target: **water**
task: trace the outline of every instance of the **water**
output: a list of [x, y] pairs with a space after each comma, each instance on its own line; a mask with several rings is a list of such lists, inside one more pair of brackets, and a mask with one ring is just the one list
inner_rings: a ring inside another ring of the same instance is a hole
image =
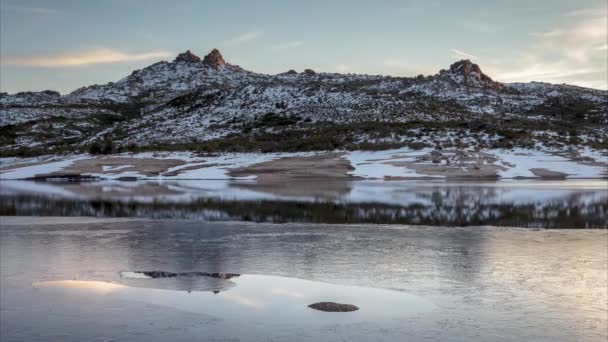
[[[420, 341], [606, 341], [608, 325], [608, 230], [555, 230], [488, 227], [436, 227], [407, 225], [215, 222], [195, 220], [146, 220], [74, 218], [4, 218], [0, 230], [0, 306], [0, 341], [193, 341], [275, 341], [290, 340], [315, 341]], [[191, 276], [159, 279], [142, 279], [130, 276], [139, 271], [233, 273], [241, 275], [227, 279]], [[326, 300], [355, 304], [361, 309], [352, 313], [328, 313], [308, 309], [307, 304]]]
[[[608, 230], [579, 228], [608, 228], [608, 190], [606, 180], [453, 182], [420, 180], [416, 181], [292, 181], [285, 183], [261, 184], [254, 181], [226, 181], [48, 182], [2, 181], [0, 191], [0, 334], [0, 341], [339, 341], [525, 341], [607, 341], [608, 335]], [[358, 312], [330, 313], [313, 310], [307, 305], [324, 300], [359, 306]], [[151, 279], [147, 274], [172, 276]]]
[[165, 181], [65, 183], [50, 182], [3, 181], [0, 190], [0, 215], [137, 217], [163, 219], [191, 219], [214, 221], [295, 222], [326, 223], [381, 223], [444, 226], [478, 226], [483, 225], [540, 228], [608, 228], [608, 182], [603, 180], [456, 182], [426, 181], [292, 181], [283, 183], [261, 184], [251, 181]]

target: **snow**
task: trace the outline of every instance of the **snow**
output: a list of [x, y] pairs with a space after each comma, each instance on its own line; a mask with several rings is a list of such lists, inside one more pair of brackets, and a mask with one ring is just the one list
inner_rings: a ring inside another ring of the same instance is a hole
[[11, 169], [4, 171], [0, 171], [0, 179], [21, 179], [32, 178], [38, 175], [53, 173], [61, 171], [62, 169], [71, 165], [75, 162], [79, 160], [86, 159], [91, 156], [84, 154], [82, 155], [78, 155], [72, 156], [60, 161], [56, 161], [35, 165]]
[[500, 176], [504, 178], [527, 177], [537, 178], [529, 169], [537, 168], [541, 168], [553, 171], [561, 172], [569, 175], [569, 178], [601, 178], [605, 167], [586, 165], [569, 160], [564, 157], [536, 150], [518, 148], [511, 150], [498, 149], [489, 151], [500, 159], [499, 165], [506, 166], [508, 170], [500, 171]]
[[413, 150], [409, 148], [396, 149], [380, 151], [357, 151], [347, 152], [345, 156], [356, 170], [348, 172], [353, 176], [367, 178], [376, 178], [380, 179], [386, 177], [444, 177], [442, 176], [433, 176], [417, 173], [414, 169], [409, 169], [403, 166], [396, 166], [387, 164], [391, 162], [410, 162], [415, 161], [417, 157], [430, 153], [431, 149]]

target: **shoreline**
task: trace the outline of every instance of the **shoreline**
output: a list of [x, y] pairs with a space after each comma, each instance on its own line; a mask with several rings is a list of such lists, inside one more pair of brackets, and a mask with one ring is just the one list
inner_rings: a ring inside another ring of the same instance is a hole
[[436, 229], [446, 229], [451, 231], [458, 230], [497, 230], [509, 231], [514, 230], [518, 231], [531, 232], [536, 231], [540, 232], [551, 231], [559, 232], [570, 231], [576, 231], [601, 232], [601, 234], [608, 234], [608, 228], [540, 228], [513, 226], [487, 225], [450, 226], [434, 225], [390, 223], [364, 223], [360, 222], [348, 223], [293, 222], [259, 222], [232, 220], [226, 221], [203, 221], [195, 219], [186, 219], [166, 218], [158, 219], [138, 217], [109, 217], [87, 216], [50, 216], [0, 215], [0, 220], [2, 226], [21, 226], [28, 225], [32, 226], [45, 225], [66, 225], [87, 224], [106, 223], [110, 224], [117, 223], [125, 223], [148, 222], [152, 223], [173, 222], [195, 223], [203, 222], [215, 225], [225, 225], [229, 226], [240, 225], [250, 225], [260, 227], [276, 228], [277, 225], [286, 226], [289, 228], [298, 228], [304, 226], [336, 226], [347, 228], [359, 229], [373, 226], [375, 229], [382, 228], [389, 230], [411, 229], [413, 230]]
[[285, 153], [245, 153], [199, 154], [188, 152], [127, 153], [101, 156], [85, 154], [61, 156], [47, 156], [32, 158], [0, 158], [0, 180], [23, 180], [46, 181], [54, 180], [73, 181], [115, 180], [122, 181], [151, 180], [253, 180], [261, 184], [271, 184], [301, 180], [313, 181], [328, 180], [350, 181], [359, 179], [392, 181], [399, 180], [446, 180], [450, 181], [509, 180], [541, 179], [546, 180], [581, 179], [608, 179], [608, 155], [601, 151], [588, 149], [552, 152], [525, 149], [472, 151], [452, 149], [444, 150], [402, 148], [393, 150], [373, 151], [349, 151]]

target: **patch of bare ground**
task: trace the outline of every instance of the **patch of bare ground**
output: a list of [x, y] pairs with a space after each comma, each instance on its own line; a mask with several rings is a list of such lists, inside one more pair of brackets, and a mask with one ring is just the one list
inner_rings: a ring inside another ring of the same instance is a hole
[[281, 180], [302, 179], [350, 179], [354, 178], [348, 172], [354, 170], [350, 162], [339, 153], [328, 153], [324, 154], [307, 157], [290, 157], [272, 160], [244, 167], [229, 169], [229, 176], [236, 177], [257, 176], [257, 180], [261, 183], [276, 182]]
[[[352, 191], [350, 180], [356, 179], [347, 173], [354, 169], [348, 160], [338, 153], [327, 153], [308, 157], [290, 157], [273, 160], [241, 168], [229, 169], [229, 175], [234, 177], [257, 176], [256, 181], [251, 183], [236, 183], [231, 186], [250, 189], [281, 196], [306, 196], [330, 199], [337, 198]], [[321, 180], [312, 184], [309, 180]]]

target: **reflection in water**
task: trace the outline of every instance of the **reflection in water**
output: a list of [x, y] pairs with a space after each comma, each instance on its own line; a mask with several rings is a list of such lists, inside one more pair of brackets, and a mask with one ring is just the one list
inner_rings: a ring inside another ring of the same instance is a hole
[[31, 285], [35, 288], [54, 288], [77, 289], [84, 289], [92, 291], [103, 294], [106, 294], [117, 290], [126, 288], [126, 286], [107, 282], [97, 281], [66, 280], [62, 280], [58, 281], [49, 281], [35, 282]]
[[206, 181], [68, 183], [41, 183], [18, 181], [3, 182], [0, 198], [1, 215], [90, 216], [169, 218], [221, 221], [352, 223], [390, 223], [445, 226], [485, 225], [546, 228], [606, 228], [608, 224], [608, 194], [605, 181], [579, 181], [528, 182], [524, 181], [473, 183], [455, 183], [420, 181], [395, 182], [369, 181], [312, 182], [294, 181], [288, 184], [260, 184], [253, 182]]
[[182, 272], [174, 273], [176, 272], [156, 271], [141, 271], [131, 272], [128, 271], [120, 273], [121, 277], [128, 278], [142, 279], [157, 278], [164, 278], [187, 277], [208, 277], [220, 279], [229, 279], [241, 276], [240, 274], [228, 273], [219, 273], [197, 272]]
[[[254, 275], [245, 275], [234, 281], [236, 285], [228, 291], [219, 294], [207, 291], [190, 292], [158, 289], [151, 283], [151, 287], [132, 287], [101, 281], [78, 281], [70, 280], [33, 282], [32, 287], [39, 289], [47, 288], [88, 291], [92, 295], [114, 295], [128, 301], [136, 301], [210, 315], [224, 319], [232, 319], [236, 317], [244, 317], [244, 322], [264, 322], [276, 325], [296, 322], [300, 325], [319, 325], [343, 321], [343, 317], [329, 316], [310, 311], [308, 305], [321, 299], [332, 298], [338, 301], [342, 300], [355, 301], [361, 309], [359, 313], [347, 318], [350, 322], [391, 319], [401, 319], [415, 314], [432, 310], [435, 306], [429, 301], [403, 292], [371, 288], [337, 285], [285, 277]], [[290, 312], [287, 316], [280, 313]]]

